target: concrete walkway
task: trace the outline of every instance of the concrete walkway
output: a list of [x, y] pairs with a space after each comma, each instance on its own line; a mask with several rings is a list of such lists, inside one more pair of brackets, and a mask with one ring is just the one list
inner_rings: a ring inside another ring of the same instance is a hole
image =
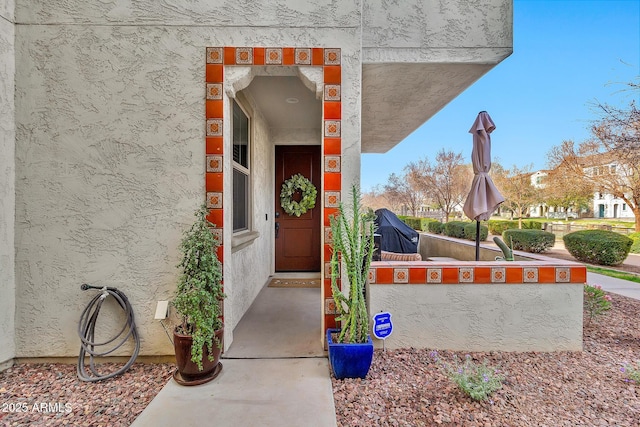
[[[283, 427], [293, 426], [336, 427], [335, 410], [331, 380], [327, 357], [321, 346], [320, 313], [318, 309], [320, 289], [289, 289], [264, 287], [234, 332], [234, 342], [224, 356], [222, 373], [214, 381], [200, 386], [184, 387], [170, 380], [132, 425], [136, 427], [159, 426], [189, 426], [193, 425]], [[601, 285], [604, 290], [640, 300], [640, 284], [593, 273], [587, 273], [587, 283]], [[640, 255], [631, 254], [625, 262], [640, 265]], [[557, 244], [554, 249], [566, 250]]]
[[234, 341], [221, 360], [223, 367], [221, 374], [215, 380], [199, 386], [181, 387], [172, 378], [135, 421], [132, 425], [136, 427], [190, 426], [203, 425], [226, 427], [250, 426], [271, 427], [303, 426], [318, 427], [336, 427], [336, 421], [332, 386], [327, 356], [322, 348], [321, 313], [319, 309], [320, 289], [304, 288], [300, 289], [264, 287], [234, 331]]

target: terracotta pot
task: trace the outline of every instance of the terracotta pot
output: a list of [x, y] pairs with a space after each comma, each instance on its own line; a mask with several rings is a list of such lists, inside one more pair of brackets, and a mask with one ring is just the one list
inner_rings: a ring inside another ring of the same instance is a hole
[[[177, 372], [181, 380], [188, 383], [196, 382], [199, 384], [213, 379], [219, 373], [221, 366], [219, 362], [221, 351], [214, 340], [212, 352], [213, 361], [209, 360], [209, 350], [204, 346], [202, 359], [203, 369], [199, 370], [197, 364], [191, 360], [192, 337], [189, 335], [185, 335], [178, 333], [174, 330], [174, 346], [176, 358]], [[224, 327], [214, 332], [215, 336], [219, 341], [222, 347]], [[176, 380], [181, 383], [178, 378], [176, 376]]]

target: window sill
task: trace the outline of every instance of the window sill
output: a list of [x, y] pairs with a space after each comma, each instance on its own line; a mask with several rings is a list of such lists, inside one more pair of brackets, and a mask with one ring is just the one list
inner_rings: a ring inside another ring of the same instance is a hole
[[248, 246], [253, 243], [253, 241], [259, 237], [260, 233], [256, 231], [249, 231], [238, 234], [232, 237], [232, 253], [240, 250]]

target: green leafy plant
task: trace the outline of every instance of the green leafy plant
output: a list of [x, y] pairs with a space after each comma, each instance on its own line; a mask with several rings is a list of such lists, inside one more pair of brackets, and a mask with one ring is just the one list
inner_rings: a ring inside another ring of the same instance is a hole
[[584, 286], [584, 308], [588, 315], [587, 326], [588, 326], [594, 318], [598, 317], [610, 310], [612, 305], [610, 296], [605, 294], [600, 285], [587, 285]]
[[178, 266], [182, 271], [178, 281], [177, 290], [172, 304], [181, 319], [181, 323], [176, 327], [179, 333], [192, 336], [193, 340], [191, 352], [193, 361], [202, 370], [203, 347], [206, 345], [209, 352], [209, 357], [213, 362], [212, 353], [214, 343], [220, 349], [221, 343], [215, 337], [215, 331], [223, 327], [221, 316], [222, 312], [221, 302], [225, 297], [222, 287], [222, 267], [216, 253], [219, 243], [209, 228], [213, 226], [206, 218], [208, 211], [204, 204], [195, 214], [196, 220], [184, 234], [180, 247], [182, 259]]
[[[464, 226], [463, 230], [464, 238], [468, 240], [475, 241], [476, 239], [477, 225], [474, 221], [473, 223], [469, 223]], [[480, 229], [480, 241], [486, 241], [488, 236], [488, 227], [481, 224]]]
[[552, 247], [555, 243], [555, 234], [544, 231], [535, 229], [508, 229], [503, 232], [503, 240], [512, 242], [512, 249], [516, 250], [520, 250], [532, 253], [541, 253]]
[[616, 266], [624, 262], [628, 255], [633, 242], [630, 238], [612, 231], [602, 230], [581, 230], [564, 235], [563, 239], [565, 246], [572, 256], [581, 261], [592, 264]]
[[[361, 205], [359, 189], [354, 185], [351, 192], [352, 202], [350, 210], [346, 210], [341, 201], [337, 215], [330, 217], [330, 221], [333, 243], [333, 250], [331, 258], [331, 282], [332, 292], [338, 314], [337, 321], [341, 322], [339, 335], [336, 342], [343, 343], [364, 343], [368, 341], [369, 325], [369, 317], [364, 292], [370, 266], [374, 250], [375, 216], [372, 211], [364, 212]], [[341, 277], [348, 285], [348, 294], [342, 291], [338, 281]], [[344, 270], [341, 276], [340, 262], [344, 265]]]
[[458, 387], [462, 391], [474, 400], [479, 401], [486, 400], [489, 396], [502, 387], [502, 383], [506, 377], [501, 373], [499, 369], [489, 366], [487, 360], [480, 364], [475, 363], [472, 359], [470, 355], [466, 355], [463, 363], [454, 354], [454, 359], [452, 363], [448, 364], [444, 362], [439, 358], [438, 354], [434, 351], [431, 356], [444, 372]]
[[444, 230], [444, 226], [441, 222], [437, 221], [433, 221], [435, 222], [429, 222], [427, 225], [427, 230], [432, 233], [437, 234], [442, 234]]
[[464, 231], [464, 227], [470, 222], [456, 221], [451, 221], [443, 224], [444, 230], [444, 234], [447, 236], [457, 238], [465, 238]]

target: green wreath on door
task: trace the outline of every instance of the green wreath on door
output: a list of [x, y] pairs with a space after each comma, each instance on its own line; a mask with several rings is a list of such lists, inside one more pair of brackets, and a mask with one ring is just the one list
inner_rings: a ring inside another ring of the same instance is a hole
[[[287, 180], [283, 182], [280, 195], [281, 206], [286, 213], [298, 217], [315, 207], [317, 192], [316, 187], [306, 178], [302, 174], [298, 173]], [[301, 200], [298, 202], [292, 198], [297, 191], [301, 192]]]

